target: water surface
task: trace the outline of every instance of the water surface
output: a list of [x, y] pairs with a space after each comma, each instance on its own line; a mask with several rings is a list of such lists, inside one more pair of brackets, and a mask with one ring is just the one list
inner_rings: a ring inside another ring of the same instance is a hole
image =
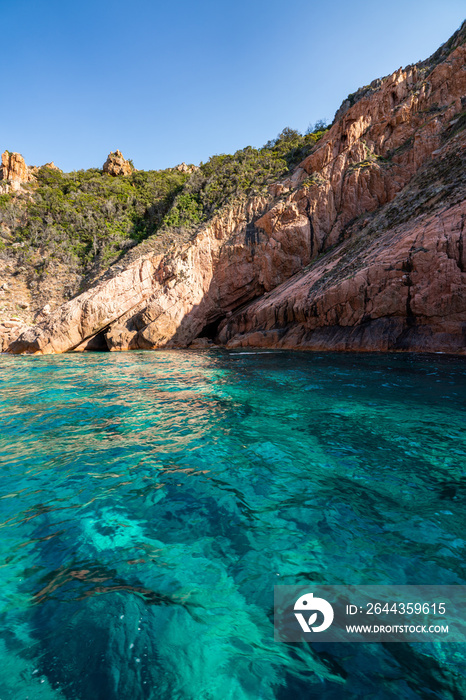
[[464, 649], [461, 645], [429, 644], [279, 644], [273, 641], [272, 610], [274, 584], [464, 584], [466, 474], [464, 418], [466, 361], [442, 356], [325, 354], [274, 352], [143, 352], [0, 358], [1, 435], [0, 440], [0, 700], [249, 700], [465, 698]]

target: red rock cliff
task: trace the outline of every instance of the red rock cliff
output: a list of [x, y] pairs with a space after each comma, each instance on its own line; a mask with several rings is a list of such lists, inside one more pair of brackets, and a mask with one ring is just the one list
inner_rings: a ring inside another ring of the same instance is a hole
[[158, 257], [149, 255], [135, 261], [129, 268], [62, 306], [42, 324], [27, 331], [9, 347], [12, 352], [58, 352], [85, 348], [96, 334], [112, 350], [189, 345], [198, 336], [208, 335], [231, 347], [244, 345], [371, 350], [422, 350], [463, 352], [466, 321], [463, 229], [465, 214], [465, 160], [466, 31], [465, 26], [429, 60], [376, 81], [344, 102], [333, 125], [291, 177], [271, 187], [270, 197], [239, 203], [204, 227], [191, 243]]
[[6, 151], [1, 155], [0, 180], [0, 185], [2, 185], [2, 181], [10, 188], [13, 190], [18, 190], [23, 182], [27, 182], [32, 179], [27, 166], [22, 156], [18, 153]]

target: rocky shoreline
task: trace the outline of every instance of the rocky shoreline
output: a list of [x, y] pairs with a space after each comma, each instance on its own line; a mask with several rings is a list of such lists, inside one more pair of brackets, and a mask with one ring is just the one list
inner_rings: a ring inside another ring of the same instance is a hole
[[[293, 349], [466, 353], [466, 259], [464, 225], [466, 218], [466, 31], [464, 27], [428, 61], [396, 71], [344, 102], [332, 126], [290, 176], [269, 187], [269, 195], [240, 200], [202, 226], [191, 240], [162, 253], [146, 252], [116, 272], [42, 317], [36, 325], [25, 327], [19, 319], [0, 329], [3, 352], [44, 354], [97, 349], [114, 351], [201, 346], [214, 342], [229, 347], [271, 347]], [[118, 151], [118, 172], [113, 174], [124, 177], [127, 169]]]

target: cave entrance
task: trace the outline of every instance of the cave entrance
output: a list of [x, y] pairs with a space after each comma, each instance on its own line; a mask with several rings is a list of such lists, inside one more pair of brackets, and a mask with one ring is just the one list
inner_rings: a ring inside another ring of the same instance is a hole
[[109, 328], [105, 328], [91, 338], [89, 340], [85, 348], [86, 351], [105, 352], [109, 352], [110, 350], [107, 343], [106, 336], [106, 332]]
[[210, 322], [205, 325], [197, 336], [199, 338], [205, 337], [213, 341], [217, 335], [219, 326], [226, 316], [222, 315], [215, 320]]

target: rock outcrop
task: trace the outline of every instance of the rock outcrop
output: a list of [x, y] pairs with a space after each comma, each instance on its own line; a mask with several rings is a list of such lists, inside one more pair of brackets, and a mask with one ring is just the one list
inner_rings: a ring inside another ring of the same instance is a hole
[[133, 169], [129, 161], [125, 159], [120, 151], [116, 150], [115, 152], [111, 152], [108, 156], [106, 161], [103, 166], [103, 172], [104, 172], [112, 176], [117, 176], [124, 175], [122, 176], [130, 175]]
[[224, 321], [219, 331], [219, 341], [232, 348], [250, 346], [328, 350], [408, 350], [464, 353], [466, 342], [466, 251], [464, 244], [466, 213], [466, 137], [459, 142], [447, 145], [436, 161], [422, 170], [404, 193], [358, 229], [348, 240], [324, 256], [307, 270], [296, 275], [264, 297]]
[[399, 70], [350, 97], [339, 110], [334, 124], [290, 177], [270, 187], [270, 196], [239, 202], [201, 228], [193, 240], [162, 255], [146, 255], [133, 262], [128, 268], [55, 310], [44, 322], [22, 334], [8, 349], [12, 352], [58, 352], [95, 347], [123, 350], [135, 348], [185, 347], [197, 338], [215, 339], [232, 347], [249, 345], [299, 348], [377, 350], [419, 350], [464, 352], [466, 320], [466, 281], [463, 232], [465, 216], [465, 164], [466, 26], [427, 62]]
[[197, 235], [194, 242], [165, 255], [146, 255], [133, 262], [127, 269], [59, 307], [43, 322], [22, 335], [9, 349], [13, 352], [47, 353], [83, 349], [80, 345], [100, 333], [104, 333], [106, 346], [112, 350], [186, 346], [208, 326], [217, 324], [225, 316], [240, 305], [277, 286], [309, 261], [310, 222], [303, 221], [301, 228], [295, 226], [293, 235], [288, 231], [292, 244], [280, 247], [275, 240], [271, 242], [248, 222], [264, 209], [266, 200], [258, 199], [251, 203], [240, 205], [213, 221]]
[[19, 153], [6, 151], [1, 155], [0, 184], [7, 192], [9, 188], [15, 192], [21, 188], [22, 183], [30, 181], [33, 178], [23, 158]]
[[16, 317], [11, 318], [0, 321], [0, 352], [6, 351], [11, 344], [30, 327], [20, 319]]
[[44, 168], [48, 168], [46, 169], [54, 170], [59, 172], [63, 172], [60, 168], [55, 165], [53, 161], [45, 164], [41, 166], [29, 166], [28, 168], [29, 174], [34, 176], [34, 178], [40, 169]]
[[0, 176], [0, 191], [6, 192], [11, 191], [16, 192], [20, 191], [24, 183], [33, 182], [38, 171], [42, 168], [48, 168], [62, 172], [52, 161], [42, 166], [27, 166], [24, 159], [21, 154], [14, 152], [4, 151], [1, 157]]
[[49, 314], [43, 322], [25, 332], [10, 347], [11, 352], [30, 352], [44, 354], [64, 352], [78, 348], [84, 342], [96, 335], [151, 294], [154, 275], [158, 259], [142, 258], [112, 279], [95, 287], [61, 306], [54, 312]]
[[185, 173], [192, 173], [200, 169], [199, 168], [199, 167], [192, 164], [189, 165], [184, 162], [180, 163], [182, 164], [177, 165], [174, 169]]

